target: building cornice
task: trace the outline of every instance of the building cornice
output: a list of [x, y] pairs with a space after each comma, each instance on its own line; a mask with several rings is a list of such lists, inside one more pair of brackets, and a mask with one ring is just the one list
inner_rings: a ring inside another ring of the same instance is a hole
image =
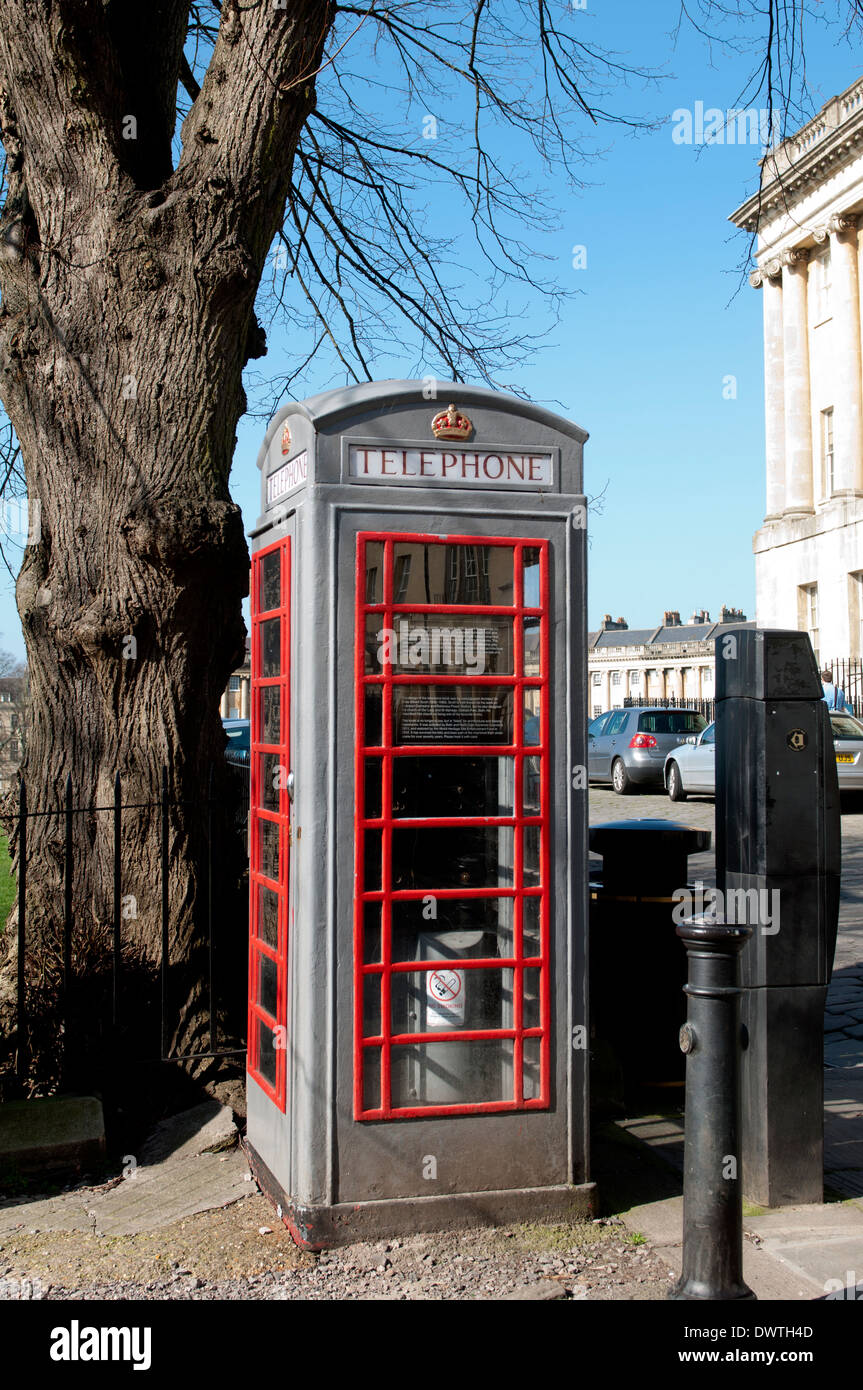
[[820, 185], [841, 166], [857, 158], [863, 149], [863, 77], [844, 92], [825, 103], [818, 115], [798, 132], [785, 140], [761, 160], [761, 188], [730, 215], [729, 220], [752, 235], [774, 217], [788, 213], [795, 202]]

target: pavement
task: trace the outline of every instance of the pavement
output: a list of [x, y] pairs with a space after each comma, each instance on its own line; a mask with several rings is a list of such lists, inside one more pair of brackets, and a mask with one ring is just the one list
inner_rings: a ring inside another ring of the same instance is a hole
[[[843, 813], [843, 869], [839, 933], [825, 1026], [825, 1203], [769, 1210], [744, 1204], [744, 1277], [760, 1300], [863, 1299], [863, 813]], [[94, 1189], [80, 1184], [56, 1196], [0, 1202], [0, 1241], [54, 1231], [110, 1237], [160, 1231], [199, 1213], [247, 1208], [240, 1200], [255, 1192], [230, 1110], [213, 1100], [162, 1123], [119, 1177]], [[599, 1134], [594, 1176], [613, 1198], [614, 1210], [637, 1242], [642, 1236], [675, 1276], [680, 1272], [682, 1249], [683, 1116], [632, 1116], [611, 1127], [618, 1138], [609, 1146]], [[704, 798], [673, 805], [665, 796], [618, 797], [608, 790], [590, 790], [591, 824], [636, 817], [655, 817], [713, 830], [713, 802]], [[714, 881], [713, 851], [689, 858], [689, 878], [707, 886]], [[628, 1172], [629, 1196], [614, 1194], [615, 1166]], [[664, 1289], [638, 1275], [645, 1290], [625, 1297], [662, 1297]], [[230, 1249], [221, 1242], [214, 1256], [214, 1270], [229, 1261]], [[165, 1296], [160, 1285], [150, 1284], [154, 1297]], [[261, 1224], [260, 1237], [272, 1235], [271, 1226]], [[332, 1296], [325, 1278], [319, 1296]], [[487, 1282], [473, 1296], [489, 1296]], [[617, 1265], [608, 1266], [619, 1284]], [[659, 1200], [642, 1200], [652, 1190]], [[512, 1297], [526, 1297], [520, 1288]]]
[[[807, 1300], [816, 1298], [863, 1299], [863, 812], [856, 809], [842, 812], [842, 879], [838, 938], [825, 1015], [824, 1141], [825, 1203], [768, 1210], [744, 1205], [744, 1278], [760, 1299]], [[643, 794], [624, 798], [604, 789], [590, 789], [590, 824], [639, 817], [673, 820], [697, 828], [714, 830], [714, 805], [710, 798], [697, 798], [674, 804], [664, 795]], [[631, 1206], [619, 1213], [630, 1230], [641, 1232], [678, 1275], [682, 1253], [682, 1195]], [[683, 1174], [683, 1116], [676, 1115], [634, 1117], [618, 1122], [622, 1131]], [[713, 849], [689, 859], [689, 880], [709, 886], [716, 882]], [[602, 1189], [602, 1173], [593, 1174]]]
[[157, 1229], [198, 1213], [226, 1206], [253, 1192], [247, 1161], [238, 1146], [239, 1136], [230, 1109], [210, 1100], [159, 1124], [138, 1155], [125, 1157], [122, 1175], [94, 1189], [83, 1181], [54, 1197], [0, 1202], [0, 1239], [17, 1231], [84, 1231], [106, 1236], [119, 1236]]

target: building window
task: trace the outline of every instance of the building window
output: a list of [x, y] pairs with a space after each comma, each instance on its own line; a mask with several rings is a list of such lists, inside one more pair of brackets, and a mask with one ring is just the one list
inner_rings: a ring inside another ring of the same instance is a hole
[[229, 691], [234, 692], [239, 691], [240, 687], [240, 676], [232, 675], [229, 680]]
[[712, 685], [713, 683], [714, 674], [712, 668], [704, 666], [702, 679], [705, 686]]
[[814, 313], [814, 324], [819, 324], [831, 317], [831, 282], [832, 278], [830, 248], [829, 242], [822, 252], [811, 260], [811, 283], [813, 295]]
[[601, 673], [598, 671], [594, 671], [592, 674], [592, 684], [595, 686], [599, 686], [601, 683]]
[[611, 682], [613, 686], [620, 686], [621, 674], [619, 670], [614, 670], [611, 675]]
[[834, 490], [834, 442], [833, 419], [833, 406], [821, 411], [821, 448], [822, 470], [822, 494], [824, 498], [832, 497]]
[[597, 704], [593, 706], [593, 716], [597, 717], [603, 712], [601, 704]]
[[851, 590], [849, 638], [850, 638], [850, 657], [859, 659], [863, 654], [863, 571], [850, 574]]
[[632, 670], [630, 673], [630, 686], [634, 688], [640, 686], [641, 680], [641, 672], [638, 670]]
[[800, 629], [808, 633], [817, 662], [819, 658], [818, 597], [818, 584], [811, 584], [798, 587], [798, 624]]

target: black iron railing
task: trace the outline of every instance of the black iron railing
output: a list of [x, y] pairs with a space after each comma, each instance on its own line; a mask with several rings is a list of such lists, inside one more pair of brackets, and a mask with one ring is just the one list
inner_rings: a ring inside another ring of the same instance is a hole
[[660, 697], [644, 698], [636, 696], [628, 696], [623, 699], [623, 708], [643, 707], [656, 708], [672, 708], [691, 709], [699, 712], [711, 723], [715, 717], [715, 702], [713, 698], [686, 697]]
[[[136, 943], [123, 939], [124, 872], [123, 843], [124, 816], [130, 812], [151, 812], [159, 835], [160, 913], [160, 958], [158, 962], [159, 1054], [137, 1060], [180, 1061], [245, 1055], [245, 1046], [220, 1047], [216, 967], [214, 864], [231, 849], [237, 869], [236, 900], [247, 908], [247, 831], [249, 796], [249, 760], [231, 759], [227, 765], [227, 796], [223, 781], [218, 796], [214, 795], [214, 769], [210, 770], [206, 795], [194, 801], [179, 801], [170, 793], [168, 770], [163, 768], [159, 800], [124, 802], [120, 774], [115, 775], [112, 802], [107, 805], [77, 805], [72, 777], [68, 775], [60, 807], [31, 810], [26, 782], [20, 782], [17, 813], [4, 818], [12, 843], [17, 843], [17, 976], [15, 1070], [20, 1079], [28, 1073], [30, 1022], [28, 1015], [28, 871], [33, 867], [27, 829], [36, 819], [59, 818], [63, 824], [62, 846], [63, 908], [60, 930], [60, 1006], [65, 1048], [69, 1047], [73, 1032], [100, 1029], [106, 1020], [72, 1014], [76, 977], [83, 974], [73, 951], [76, 856], [75, 817], [108, 814], [112, 816], [112, 857], [110, 987], [106, 1001], [112, 1038], [120, 1038], [125, 948]], [[205, 904], [202, 913], [196, 960], [202, 961], [200, 985], [205, 1003], [205, 1019], [209, 1048], [197, 1052], [171, 1053], [171, 1041], [177, 1021], [172, 1017], [169, 999], [171, 920], [169, 881], [172, 814], [182, 806], [186, 818], [200, 816], [206, 829]], [[237, 941], [236, 904], [232, 904], [231, 931]], [[236, 1038], [237, 1028], [232, 1024], [233, 1041], [245, 1042], [245, 1036]]]

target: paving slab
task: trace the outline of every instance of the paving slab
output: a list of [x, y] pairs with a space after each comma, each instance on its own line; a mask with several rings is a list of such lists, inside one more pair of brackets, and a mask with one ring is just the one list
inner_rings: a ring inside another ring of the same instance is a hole
[[53, 1198], [0, 1203], [0, 1236], [22, 1229], [29, 1231], [88, 1231], [105, 1235], [128, 1235], [161, 1227], [202, 1211], [223, 1207], [249, 1194], [250, 1173], [244, 1154], [237, 1145], [238, 1135], [230, 1110], [212, 1101], [162, 1123], [142, 1147], [140, 1163], [133, 1155], [125, 1164], [124, 1175], [96, 1189], [72, 1191]]
[[[823, 1284], [809, 1274], [778, 1259], [773, 1252], [745, 1237], [743, 1247], [743, 1270], [744, 1280], [760, 1300], [771, 1299], [794, 1301], [807, 1301], [824, 1296]], [[678, 1278], [682, 1267], [683, 1198], [676, 1197], [633, 1207], [621, 1215], [627, 1228], [642, 1233]]]
[[827, 1034], [853, 1027], [857, 1021], [853, 1015], [846, 1013], [837, 1014], [828, 1012], [825, 1014], [824, 1029], [825, 1033]]

